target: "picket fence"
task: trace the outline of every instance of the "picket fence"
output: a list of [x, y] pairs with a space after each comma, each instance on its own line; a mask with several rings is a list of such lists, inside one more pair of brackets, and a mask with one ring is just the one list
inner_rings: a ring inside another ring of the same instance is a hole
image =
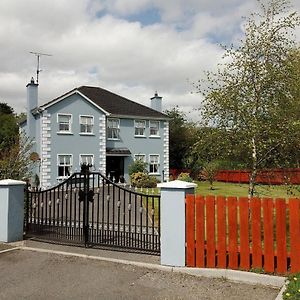
[[287, 200], [280, 198], [275, 199], [269, 198], [254, 198], [250, 200], [246, 197], [231, 197], [213, 196], [187, 195], [186, 200], [186, 265], [190, 267], [223, 268], [262, 271], [266, 273], [272, 273], [283, 274], [300, 272], [300, 199], [292, 198]]

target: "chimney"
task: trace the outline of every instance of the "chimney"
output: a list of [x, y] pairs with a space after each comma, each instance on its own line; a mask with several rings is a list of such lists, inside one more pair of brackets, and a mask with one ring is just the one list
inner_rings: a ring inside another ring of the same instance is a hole
[[35, 140], [36, 130], [35, 118], [32, 113], [32, 110], [38, 106], [38, 86], [39, 85], [34, 82], [34, 78], [32, 76], [30, 83], [26, 84], [27, 92], [27, 133], [28, 137]]
[[158, 94], [156, 90], [154, 97], [151, 98], [151, 103], [150, 107], [155, 110], [161, 112], [162, 112], [162, 97], [158, 96]]

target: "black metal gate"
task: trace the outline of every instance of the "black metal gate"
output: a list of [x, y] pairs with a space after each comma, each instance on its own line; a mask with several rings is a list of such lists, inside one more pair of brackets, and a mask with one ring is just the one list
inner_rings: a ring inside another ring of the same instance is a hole
[[26, 237], [60, 243], [76, 245], [84, 245], [88, 247], [117, 247], [144, 252], [160, 254], [160, 196], [140, 193], [125, 187], [125, 184], [116, 184], [98, 172], [91, 172], [87, 170], [80, 173], [75, 173], [62, 183], [50, 189], [35, 191], [27, 187], [26, 198], [25, 229]]

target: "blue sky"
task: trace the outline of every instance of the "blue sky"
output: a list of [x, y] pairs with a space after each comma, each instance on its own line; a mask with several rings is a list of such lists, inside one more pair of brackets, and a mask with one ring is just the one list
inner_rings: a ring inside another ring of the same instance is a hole
[[[214, 70], [224, 51], [218, 45], [238, 42], [243, 36], [243, 17], [257, 10], [257, 2], [253, 0], [163, 0], [54, 0], [50, 1], [28, 0], [24, 1], [12, 0], [0, 0], [0, 101], [5, 101], [18, 112], [25, 111], [26, 85], [35, 74], [36, 58], [28, 52], [32, 51], [50, 53], [52, 57], [42, 57], [39, 91], [39, 100], [41, 104], [54, 98], [77, 86], [86, 85], [100, 86], [147, 106], [156, 89], [163, 98], [163, 105], [165, 109], [178, 105], [188, 113], [202, 104], [200, 94], [192, 93], [194, 89], [191, 83], [202, 78], [204, 70]], [[300, 1], [293, 0], [294, 10], [300, 11]], [[194, 111], [193, 118], [197, 117]]]

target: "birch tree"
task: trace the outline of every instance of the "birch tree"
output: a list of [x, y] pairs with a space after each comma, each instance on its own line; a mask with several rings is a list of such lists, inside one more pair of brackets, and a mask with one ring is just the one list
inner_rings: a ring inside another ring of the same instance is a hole
[[265, 166], [268, 161], [273, 159], [277, 156], [282, 158], [285, 154], [280, 152], [289, 142], [294, 133], [300, 130], [296, 108], [300, 103], [291, 90], [291, 67], [288, 59], [296, 46], [293, 31], [300, 23], [300, 19], [296, 12], [290, 13], [290, 2], [286, 0], [271, 0], [266, 5], [259, 1], [260, 11], [252, 14], [245, 20], [244, 31], [245, 36], [238, 46], [225, 47], [225, 53], [222, 64], [216, 73], [208, 72], [207, 77], [208, 88], [203, 91], [203, 86], [200, 82], [198, 87], [205, 97], [202, 111], [204, 120], [212, 126], [221, 128], [235, 134], [240, 137], [236, 144], [247, 149], [247, 153], [251, 172], [249, 188], [249, 197], [254, 196], [256, 177], [259, 169]]

